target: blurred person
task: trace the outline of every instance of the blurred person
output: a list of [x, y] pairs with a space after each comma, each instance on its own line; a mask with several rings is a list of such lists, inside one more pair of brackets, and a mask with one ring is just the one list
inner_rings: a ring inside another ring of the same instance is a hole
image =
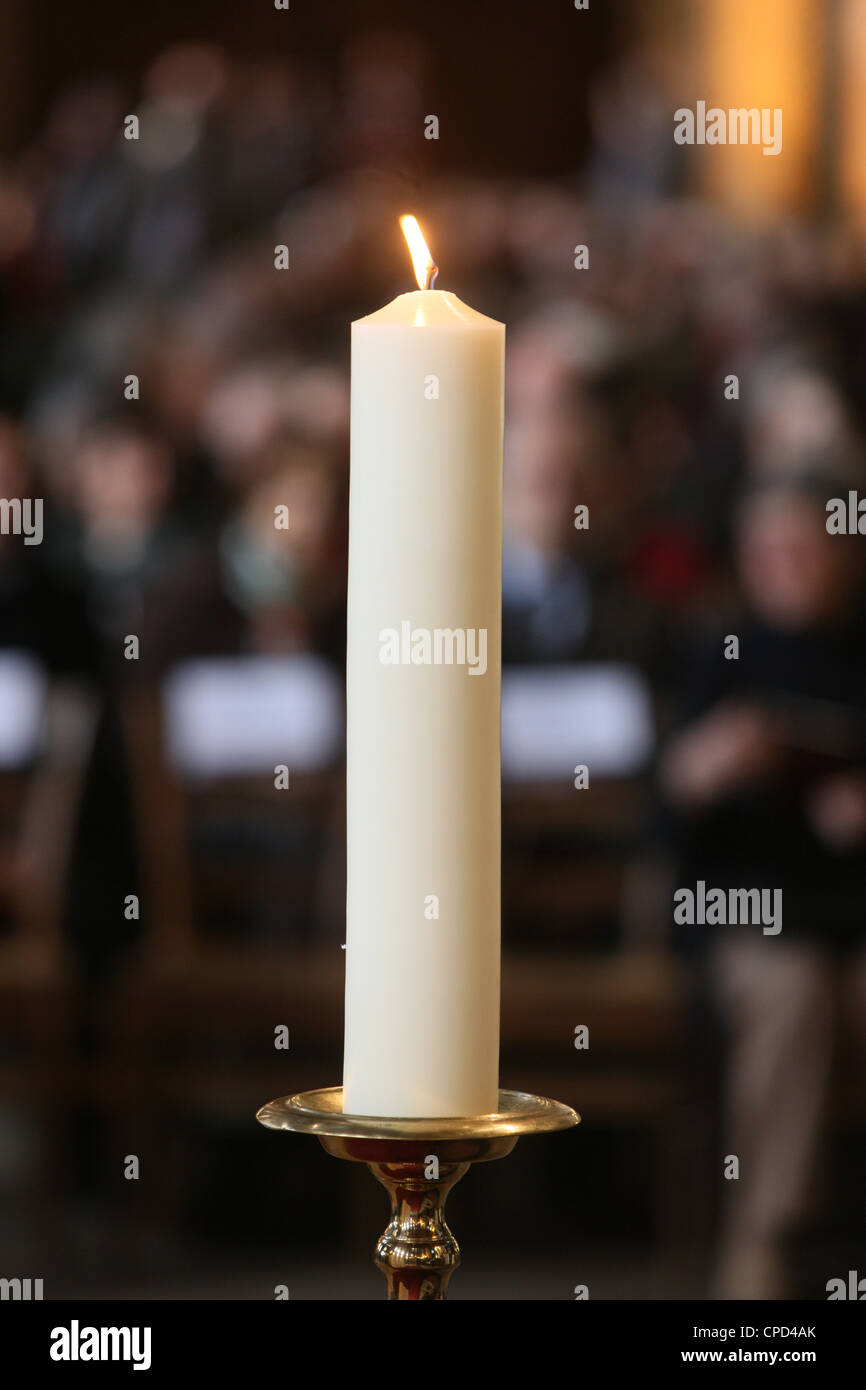
[[225, 90], [216, 108], [212, 142], [212, 163], [208, 183], [209, 224], [212, 241], [219, 243], [262, 229], [277, 213], [289, 197], [310, 183], [319, 166], [323, 97], [312, 77], [281, 57], [233, 65], [228, 74]]
[[341, 94], [342, 116], [335, 130], [344, 157], [356, 167], [395, 168], [402, 172], [416, 164], [420, 138], [423, 134], [424, 108], [422, 104], [422, 86], [425, 75], [425, 49], [422, 41], [413, 34], [381, 29], [364, 31], [346, 44], [341, 59]]
[[150, 289], [172, 289], [182, 286], [188, 276], [199, 268], [208, 243], [207, 177], [212, 110], [226, 82], [226, 61], [219, 47], [206, 43], [185, 43], [172, 46], [158, 55], [144, 75], [141, 96], [136, 108], [139, 123], [138, 138], [120, 140], [132, 190], [132, 208], [123, 243], [122, 275], [131, 283]]
[[595, 592], [589, 569], [574, 543], [574, 512], [581, 446], [588, 447], [586, 417], [579, 424], [564, 407], [555, 414], [513, 419], [508, 445], [509, 459], [505, 496], [505, 524], [503, 550], [503, 661], [574, 659], [584, 649], [595, 614]]
[[266, 444], [241, 482], [242, 489], [234, 507], [214, 535], [200, 542], [168, 572], [148, 603], [141, 673], [154, 680], [182, 659], [199, 656], [314, 651], [341, 665], [345, 656], [345, 526], [342, 472], [330, 451], [283, 434]]
[[262, 355], [236, 361], [214, 385], [205, 400], [199, 424], [202, 442], [213, 457], [220, 480], [235, 487], [243, 484], [246, 471], [254, 466], [268, 442], [280, 433], [331, 449], [345, 449], [348, 442], [349, 410], [349, 388], [346, 373], [330, 362], [295, 359], [286, 356]]
[[292, 435], [336, 450], [348, 448], [349, 434], [349, 382], [345, 371], [330, 362], [309, 362], [292, 373], [285, 382], [281, 395], [281, 410], [285, 429]]
[[148, 407], [173, 447], [180, 453], [194, 451], [197, 446], [197, 430], [206, 398], [223, 364], [223, 354], [219, 345], [209, 341], [195, 311], [183, 306], [177, 306], [157, 318], [142, 334], [141, 356], [142, 364], [141, 375], [147, 386]]
[[630, 494], [627, 572], [636, 590], [677, 621], [687, 612], [699, 613], [709, 603], [721, 581], [713, 531], [713, 508], [724, 516], [724, 474], [706, 454], [699, 458], [687, 409], [673, 388], [647, 385], [645, 367], [640, 380], [627, 384], [616, 394]]
[[58, 519], [50, 556], [58, 585], [82, 588], [88, 626], [94, 635], [98, 655], [93, 680], [99, 704], [75, 832], [67, 902], [67, 929], [88, 988], [96, 987], [138, 935], [141, 923], [124, 919], [117, 904], [140, 887], [133, 811], [134, 793], [129, 766], [125, 714], [126, 691], [137, 676], [142, 653], [134, 660], [126, 660], [126, 638], [133, 635], [142, 640], [146, 596], [183, 542], [172, 515], [177, 463], [169, 444], [138, 402], [124, 408], [97, 413], [84, 425], [71, 456], [69, 509]]
[[[25, 546], [22, 535], [0, 535], [0, 646], [30, 652], [54, 675], [90, 678], [96, 668], [96, 649], [93, 634], [87, 621], [82, 586], [74, 576], [68, 583], [60, 582], [45, 562], [43, 545]], [[26, 456], [24, 435], [18, 422], [10, 416], [0, 416], [0, 498], [46, 500], [40, 497], [41, 488]], [[50, 536], [53, 519], [50, 508], [43, 510], [43, 543], [46, 530]]]
[[147, 589], [169, 560], [177, 540], [169, 515], [175, 482], [175, 459], [160, 433], [142, 415], [138, 405], [96, 417], [83, 429], [72, 459], [72, 507], [54, 550], [54, 559], [62, 576], [82, 579], [90, 622], [103, 643], [111, 663], [120, 662], [122, 637], [138, 630]]
[[658, 200], [682, 180], [683, 155], [670, 136], [672, 77], [676, 77], [674, 56], [664, 48], [646, 44], [628, 52], [591, 85], [589, 107], [592, 130], [592, 145], [587, 178], [594, 200], [629, 217], [644, 204]]
[[[30, 180], [19, 170], [0, 167], [0, 280], [4, 313], [16, 317], [22, 314], [48, 290], [55, 287], [56, 271], [39, 256], [37, 206]], [[4, 396], [8, 390], [9, 373], [14, 369], [14, 362], [0, 361], [3, 369]]]
[[[65, 927], [86, 975], [105, 967], [132, 935], [116, 906], [136, 887], [136, 867], [133, 854], [129, 790], [125, 772], [124, 749], [111, 694], [105, 680], [105, 664], [98, 633], [94, 632], [81, 574], [74, 568], [62, 574], [44, 558], [60, 518], [49, 509], [45, 514], [43, 544], [27, 547], [20, 536], [0, 536], [0, 646], [33, 654], [51, 676], [73, 682], [92, 701], [95, 719], [81, 752], [87, 769], [76, 813], [72, 857], [66, 889]], [[41, 488], [26, 459], [21, 431], [14, 420], [0, 417], [0, 497], [37, 497]]]
[[230, 350], [213, 330], [207, 304], [195, 295], [170, 304], [141, 325], [139, 349], [135, 361], [140, 364], [140, 377], [152, 420], [174, 458], [173, 507], [178, 519], [191, 529], [197, 529], [222, 509], [226, 496], [202, 432], [202, 420], [211, 391], [223, 372]]
[[[76, 473], [74, 460], [80, 439], [93, 422], [117, 409], [122, 418], [125, 407], [115, 405], [122, 397], [125, 373], [133, 370], [140, 374], [143, 361], [149, 371], [148, 344], [165, 332], [166, 316], [150, 299], [118, 282], [69, 307], [69, 312], [57, 318], [30, 386], [26, 409], [25, 425], [45, 484], [58, 506], [72, 507]], [[130, 415], [145, 407], [129, 405]]]
[[[838, 459], [854, 452], [853, 424], [841, 391], [826, 372], [791, 353], [769, 359], [758, 372], [748, 416], [747, 431], [747, 457], [750, 471], [759, 474], [801, 471], [806, 463], [814, 464], [815, 455], [824, 454]], [[851, 477], [851, 486], [855, 485], [856, 477]]]
[[622, 523], [620, 460], [607, 413], [591, 388], [595, 377], [614, 349], [614, 331], [603, 318], [569, 305], [569, 310], [551, 314], [543, 311], [526, 321], [513, 336], [508, 368], [508, 426], [506, 432], [503, 571], [503, 662], [600, 660], [612, 656], [644, 662], [651, 630], [623, 588], [619, 566]]
[[828, 535], [825, 522], [827, 480], [807, 476], [773, 479], [751, 490], [736, 516], [736, 565], [745, 609], [726, 629], [739, 635], [739, 660], [725, 660], [721, 632], [700, 661], [690, 663], [684, 726], [671, 739], [660, 762], [660, 780], [674, 817], [679, 882], [711, 888], [780, 890], [783, 909], [780, 931], [765, 935], [760, 925], [680, 928], [700, 935], [684, 944], [707, 951], [710, 985], [727, 1029], [724, 1151], [739, 1156], [739, 1179], [728, 1184], [715, 1289], [720, 1298], [775, 1298], [793, 1293], [788, 1241], [815, 1218], [819, 1152], [824, 1135], [833, 1049], [840, 1021], [853, 1024], [863, 1046], [866, 981], [866, 639], [862, 567], [856, 537]]
[[629, 332], [618, 319], [604, 308], [558, 298], [554, 301], [535, 302], [522, 321], [512, 329], [508, 358], [508, 402], [516, 410], [525, 408], [542, 412], [570, 391], [585, 388], [621, 361], [628, 348]]
[[204, 400], [198, 426], [201, 440], [213, 459], [218, 476], [236, 488], [243, 485], [246, 470], [261, 454], [267, 444], [279, 431], [281, 423], [281, 399], [284, 377], [292, 368], [278, 358], [257, 355], [231, 364], [212, 386]]
[[214, 106], [224, 92], [229, 78], [229, 63], [219, 46], [208, 42], [197, 41], [174, 44], [159, 53], [145, 72], [142, 85], [146, 101], [158, 102], [179, 111], [187, 111], [199, 118], [204, 117]]
[[45, 374], [32, 391], [23, 426], [33, 453], [38, 462], [43, 485], [55, 506], [61, 509], [72, 509], [75, 489], [72, 462], [82, 432], [98, 411], [98, 390], [89, 372], [81, 372], [74, 374]]
[[124, 234], [129, 226], [133, 197], [133, 183], [119, 137], [122, 119], [122, 91], [112, 79], [96, 79], [71, 86], [58, 98], [48, 115], [42, 136], [26, 154], [24, 164], [35, 188], [39, 216], [41, 253], [49, 264], [55, 264], [63, 282], [74, 292], [89, 291], [119, 272]]

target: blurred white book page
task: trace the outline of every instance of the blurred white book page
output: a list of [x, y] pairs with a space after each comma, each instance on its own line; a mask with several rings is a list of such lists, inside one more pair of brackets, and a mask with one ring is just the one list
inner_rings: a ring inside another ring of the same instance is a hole
[[313, 772], [330, 766], [342, 753], [345, 716], [342, 685], [333, 669], [316, 656], [304, 654], [282, 657], [260, 656], [193, 660], [176, 666], [168, 675], [163, 691], [168, 755], [173, 766], [186, 775], [203, 777], [262, 772], [284, 763], [292, 771]]
[[558, 665], [504, 668], [502, 682], [502, 778], [517, 780], [563, 780], [572, 776], [575, 765], [586, 764], [591, 776], [614, 777], [634, 775], [644, 767], [654, 747], [655, 735], [650, 690], [643, 676], [635, 668], [621, 664]]
[[48, 681], [45, 673], [37, 661], [26, 652], [11, 649], [0, 651], [0, 768], [14, 768], [24, 766], [38, 754], [42, 746]]

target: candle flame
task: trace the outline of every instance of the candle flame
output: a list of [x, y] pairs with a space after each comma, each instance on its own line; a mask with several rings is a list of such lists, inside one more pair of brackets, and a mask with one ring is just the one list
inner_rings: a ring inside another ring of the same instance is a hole
[[412, 259], [415, 275], [419, 288], [423, 290], [432, 288], [438, 273], [438, 268], [433, 261], [417, 220], [413, 215], [405, 215], [400, 217], [400, 225], [406, 239]]

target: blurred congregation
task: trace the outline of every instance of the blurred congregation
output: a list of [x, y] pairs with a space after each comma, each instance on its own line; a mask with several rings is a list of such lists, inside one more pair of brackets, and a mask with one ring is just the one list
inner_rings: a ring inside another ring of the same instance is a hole
[[[172, 31], [137, 63], [101, 38], [98, 59], [52, 75], [43, 101], [0, 123], [0, 498], [44, 500], [41, 543], [0, 535], [0, 1274], [46, 1274], [46, 1296], [266, 1296], [287, 1280], [295, 1297], [378, 1296], [364, 1265], [379, 1225], [370, 1180], [307, 1143], [258, 1134], [252, 1115], [271, 1096], [340, 1080], [345, 872], [344, 769], [349, 323], [412, 285], [397, 216], [417, 212], [447, 288], [508, 326], [503, 587], [503, 1085], [558, 1096], [585, 1115], [575, 1134], [460, 1185], [451, 1205], [467, 1260], [465, 1295], [569, 1297], [592, 1263], [593, 1297], [823, 1296], [824, 1282], [862, 1260], [866, 1021], [866, 659], [862, 538], [827, 533], [826, 502], [866, 488], [866, 192], [843, 132], [859, 120], [866, 32], [853, 4], [769, 3], [714, 78], [722, 105], [785, 105], [784, 154], [723, 150], [717, 172], [673, 140], [673, 110], [714, 89], [693, 76], [681, 6], [621, 6], [617, 17], [558, 13], [548, 51], [588, 25], [563, 64], [572, 127], [534, 160], [533, 130], [486, 161], [464, 133], [459, 160], [449, 157], [449, 51], [394, 5], [345, 6], [323, 49], [292, 46], [289, 15], [262, 13], [242, 46], [205, 6], [197, 32]], [[697, 883], [783, 890], [783, 931], [675, 925], [672, 893]], [[518, 7], [501, 6], [487, 61], [520, 75]], [[721, 66], [727, 33], [756, 8], [721, 0], [698, 44]], [[471, 122], [473, 72], [454, 67], [455, 107]], [[560, 1265], [539, 1269], [538, 1226]], [[427, 112], [441, 116], [440, 140], [424, 142]], [[128, 1154], [141, 1156], [141, 1179], [123, 1179]], [[290, 1028], [290, 1050], [274, 1051], [276, 1025]], [[532, 103], [544, 107], [544, 73], [534, 72]], [[724, 1181], [729, 1154], [740, 1157], [740, 1180]], [[514, 1213], [503, 1248], [497, 1209]], [[17, 32], [6, 3], [0, 33]]]

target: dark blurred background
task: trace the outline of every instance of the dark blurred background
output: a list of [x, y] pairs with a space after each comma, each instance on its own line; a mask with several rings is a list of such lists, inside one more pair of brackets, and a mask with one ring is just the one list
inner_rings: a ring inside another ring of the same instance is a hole
[[[862, 487], [866, 356], [866, 7], [858, 0], [702, 0], [702, 4], [441, 3], [414, 18], [395, 0], [362, 3], [126, 6], [79, 0], [56, 11], [0, 1], [0, 496], [45, 499], [43, 542], [0, 537], [0, 1275], [45, 1279], [45, 1297], [217, 1297], [379, 1297], [370, 1254], [386, 1213], [370, 1174], [253, 1122], [268, 1098], [341, 1079], [344, 859], [343, 766], [349, 323], [412, 285], [397, 214], [417, 212], [448, 289], [508, 326], [503, 656], [503, 1084], [553, 1095], [583, 1112], [577, 1132], [519, 1146], [509, 1161], [470, 1173], [448, 1204], [465, 1259], [454, 1297], [569, 1298], [582, 1283], [594, 1298], [817, 1296], [863, 1257], [866, 737], [862, 539], [827, 533], [826, 502]], [[673, 891], [697, 883], [784, 890], [783, 932], [674, 924]], [[673, 111], [696, 102], [783, 110], [783, 150], [676, 145]], [[274, 788], [275, 765], [290, 768], [290, 790]], [[289, 247], [291, 269], [274, 269], [275, 246]], [[439, 116], [440, 139], [424, 139], [426, 115]]]

